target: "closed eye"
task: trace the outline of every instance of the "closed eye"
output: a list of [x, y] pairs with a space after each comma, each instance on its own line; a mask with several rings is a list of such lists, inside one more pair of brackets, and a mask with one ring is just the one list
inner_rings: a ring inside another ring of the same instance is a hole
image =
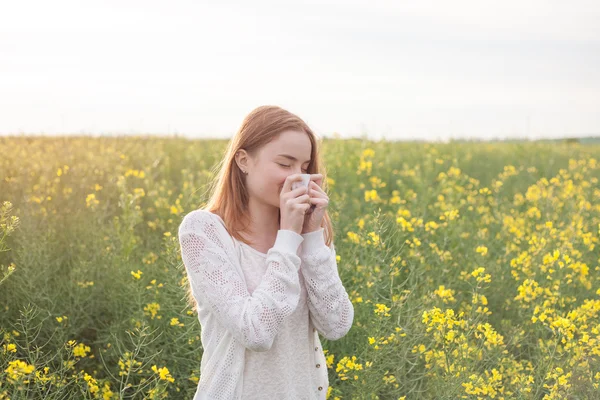
[[[292, 166], [288, 165], [278, 164], [280, 163], [277, 164], [280, 165], [280, 166], [288, 168]], [[303, 170], [304, 174], [305, 173], [309, 172], [307, 170]]]

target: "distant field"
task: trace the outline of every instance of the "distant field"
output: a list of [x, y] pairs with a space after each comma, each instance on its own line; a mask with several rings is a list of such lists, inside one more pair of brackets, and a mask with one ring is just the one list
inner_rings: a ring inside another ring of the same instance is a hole
[[[330, 384], [328, 399], [593, 399], [600, 393], [600, 156], [599, 139], [581, 144], [570, 142], [446, 143], [371, 142], [362, 140], [324, 140], [323, 149], [340, 275], [355, 307], [354, 327], [339, 341], [322, 340], [326, 353]], [[185, 302], [186, 282], [176, 234], [182, 216], [206, 202], [206, 188], [228, 142], [138, 138], [5, 138], [0, 138], [0, 250], [0, 301], [0, 399], [191, 398], [197, 386], [202, 351], [199, 322]]]

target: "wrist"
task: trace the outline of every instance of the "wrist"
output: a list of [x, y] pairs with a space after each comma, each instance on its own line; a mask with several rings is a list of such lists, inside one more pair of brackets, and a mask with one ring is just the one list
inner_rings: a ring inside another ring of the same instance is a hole
[[311, 252], [321, 247], [326, 246], [324, 236], [324, 227], [320, 227], [313, 231], [300, 234], [304, 239], [302, 243], [302, 248], [303, 252], [309, 251], [307, 250], [312, 248]]
[[279, 229], [277, 235], [276, 240], [273, 247], [278, 249], [284, 252], [293, 253], [297, 253], [298, 248], [303, 241], [303, 237], [295, 231], [287, 229]]

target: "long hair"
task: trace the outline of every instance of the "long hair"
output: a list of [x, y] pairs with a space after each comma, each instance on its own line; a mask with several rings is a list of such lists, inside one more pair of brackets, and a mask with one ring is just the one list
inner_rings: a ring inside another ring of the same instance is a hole
[[[251, 156], [255, 156], [264, 145], [275, 139], [284, 131], [293, 130], [306, 132], [311, 143], [311, 160], [307, 169], [309, 174], [323, 174], [322, 189], [327, 193], [327, 180], [326, 171], [321, 159], [319, 148], [321, 141], [300, 117], [278, 106], [270, 105], [263, 105], [252, 110], [244, 119], [240, 127], [229, 143], [223, 158], [220, 163], [215, 166], [216, 178], [209, 186], [210, 199], [202, 208], [220, 216], [225, 223], [227, 232], [236, 239], [250, 245], [239, 233], [247, 230], [251, 221], [247, 210], [249, 197], [244, 174], [240, 169], [235, 161], [235, 154], [241, 149], [245, 149]], [[331, 218], [326, 210], [321, 225], [324, 229], [326, 246], [330, 246], [334, 236]], [[188, 302], [196, 312], [196, 302], [188, 284]]]

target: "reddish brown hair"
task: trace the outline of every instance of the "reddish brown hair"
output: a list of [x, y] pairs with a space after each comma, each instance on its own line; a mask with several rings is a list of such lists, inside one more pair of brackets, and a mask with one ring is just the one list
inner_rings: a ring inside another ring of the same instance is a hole
[[[278, 106], [264, 105], [254, 109], [245, 117], [239, 129], [230, 141], [222, 161], [216, 165], [213, 171], [216, 177], [209, 187], [210, 197], [206, 205], [199, 208], [215, 213], [222, 218], [230, 235], [238, 240], [251, 245], [240, 236], [239, 232], [245, 232], [251, 222], [247, 210], [249, 197], [244, 175], [235, 161], [235, 154], [241, 149], [245, 149], [251, 156], [255, 156], [264, 145], [275, 139], [283, 132], [289, 130], [302, 131], [306, 133], [312, 145], [311, 152], [311, 160], [307, 169], [309, 174], [323, 174], [322, 189], [327, 193], [327, 176], [319, 153], [321, 141], [300, 117]], [[324, 228], [326, 246], [331, 246], [334, 235], [331, 219], [326, 210], [321, 226]], [[189, 290], [188, 296], [195, 309], [195, 302]]]

